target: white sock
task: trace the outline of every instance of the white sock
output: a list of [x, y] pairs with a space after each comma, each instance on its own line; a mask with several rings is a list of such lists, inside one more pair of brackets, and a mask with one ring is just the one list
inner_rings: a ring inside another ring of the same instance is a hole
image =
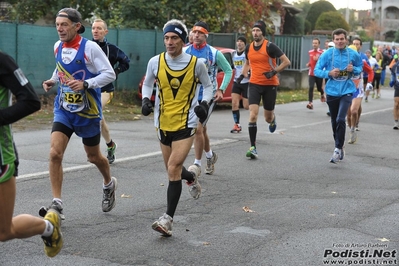
[[62, 208], [63, 203], [61, 199], [59, 198], [53, 198], [53, 201], [55, 201], [61, 205]]
[[44, 232], [43, 231], [42, 236], [47, 237], [51, 236], [53, 232], [54, 228], [54, 227], [50, 221], [46, 220], [43, 221], [47, 224], [46, 225]]
[[201, 166], [201, 159], [195, 159], [194, 162], [194, 164], [196, 164], [200, 166]]
[[213, 155], [213, 153], [211, 149], [209, 151], [204, 154], [206, 154], [206, 158], [211, 158]]
[[103, 185], [103, 189], [108, 189], [112, 187], [113, 187], [113, 181], [111, 178], [111, 180], [107, 185]]

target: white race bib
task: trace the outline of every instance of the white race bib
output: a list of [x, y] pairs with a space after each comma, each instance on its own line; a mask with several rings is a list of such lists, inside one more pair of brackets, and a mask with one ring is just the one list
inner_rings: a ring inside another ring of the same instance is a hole
[[74, 113], [82, 111], [90, 108], [86, 95], [86, 90], [82, 91], [76, 92], [69, 88], [71, 87], [61, 85], [61, 93], [59, 101], [60, 101], [60, 105], [63, 109], [72, 113]]

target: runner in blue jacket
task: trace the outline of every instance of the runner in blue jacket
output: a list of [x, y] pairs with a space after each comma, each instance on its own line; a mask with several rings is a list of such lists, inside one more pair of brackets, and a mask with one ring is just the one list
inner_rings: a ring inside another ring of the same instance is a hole
[[356, 89], [355, 85], [351, 78], [358, 75], [362, 72], [363, 63], [358, 53], [353, 50], [346, 47], [347, 43], [347, 32], [343, 29], [335, 29], [332, 34], [335, 47], [327, 50], [321, 55], [316, 65], [314, 72], [317, 77], [328, 79], [325, 87], [325, 91], [327, 98], [327, 102], [331, 115], [331, 120], [333, 135], [335, 142], [335, 147], [333, 155], [330, 161], [332, 163], [336, 163], [344, 158], [344, 152], [343, 148], [345, 140], [345, 136], [346, 124], [345, 120], [347, 112], [352, 100], [352, 96]]

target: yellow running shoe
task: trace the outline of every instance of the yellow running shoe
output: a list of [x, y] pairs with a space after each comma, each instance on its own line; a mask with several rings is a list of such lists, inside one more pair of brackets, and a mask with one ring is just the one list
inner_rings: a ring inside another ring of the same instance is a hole
[[61, 225], [61, 221], [59, 213], [55, 210], [50, 208], [44, 218], [44, 220], [48, 220], [53, 226], [53, 232], [51, 236], [47, 237], [42, 236], [43, 241], [45, 245], [44, 244], [44, 248], [45, 254], [49, 257], [53, 257], [57, 255], [60, 251], [63, 245], [63, 239], [62, 234], [60, 229]]

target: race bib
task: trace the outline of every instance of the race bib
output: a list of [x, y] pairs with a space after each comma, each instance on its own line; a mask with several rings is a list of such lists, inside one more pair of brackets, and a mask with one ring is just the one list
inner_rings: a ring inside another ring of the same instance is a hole
[[69, 88], [71, 87], [65, 86], [61, 86], [60, 106], [65, 110], [71, 112], [71, 113], [80, 112], [84, 110], [86, 110], [90, 107], [86, 96], [86, 92], [85, 90], [77, 92], [74, 91]]
[[346, 69], [344, 70], [340, 70], [340, 71], [337, 77], [332, 78], [337, 81], [345, 81], [349, 79], [349, 73]]

